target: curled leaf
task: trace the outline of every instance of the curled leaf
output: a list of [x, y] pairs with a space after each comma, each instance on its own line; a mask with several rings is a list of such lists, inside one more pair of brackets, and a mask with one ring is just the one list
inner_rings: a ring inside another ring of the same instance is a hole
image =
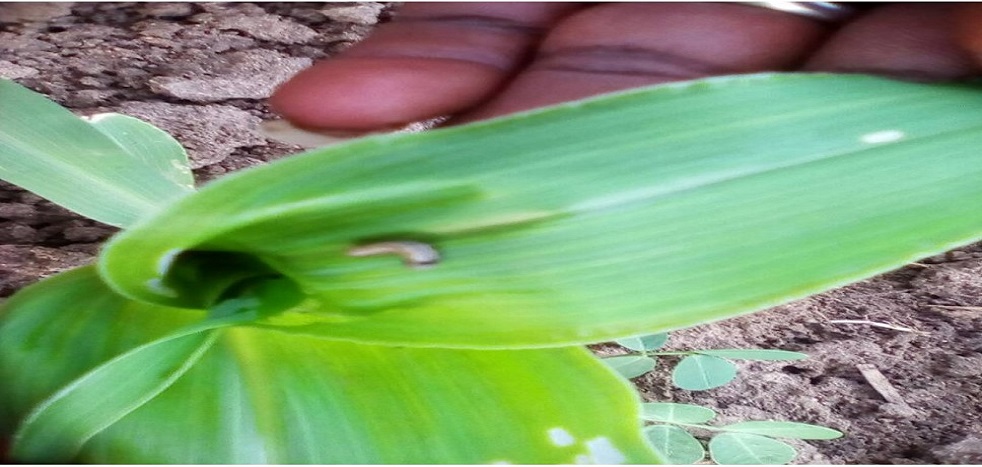
[[[632, 335], [657, 333], [758, 310], [890, 270], [914, 259], [982, 238], [982, 184], [975, 182], [982, 174], [982, 95], [976, 87], [906, 83], [862, 76], [793, 74], [725, 77], [634, 90], [488, 121], [416, 134], [374, 136], [310, 152], [223, 178], [116, 237], [103, 252], [99, 271], [115, 289], [130, 297], [171, 306], [201, 307], [195, 289], [172, 276], [183, 261], [212, 252], [249, 257], [297, 285], [310, 300], [262, 324], [282, 331], [369, 343], [466, 348], [542, 347], [597, 342]], [[430, 268], [408, 268], [396, 255], [350, 256], [352, 247], [380, 242], [419, 242], [432, 246], [442, 260]]]

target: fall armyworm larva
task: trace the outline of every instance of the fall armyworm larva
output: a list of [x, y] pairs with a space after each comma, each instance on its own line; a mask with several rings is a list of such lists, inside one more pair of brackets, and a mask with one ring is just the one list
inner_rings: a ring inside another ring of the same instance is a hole
[[430, 245], [425, 243], [414, 241], [387, 241], [356, 246], [348, 250], [348, 255], [356, 257], [371, 256], [385, 254], [392, 254], [400, 256], [406, 265], [412, 267], [423, 267], [435, 265], [440, 261], [440, 256], [436, 249]]

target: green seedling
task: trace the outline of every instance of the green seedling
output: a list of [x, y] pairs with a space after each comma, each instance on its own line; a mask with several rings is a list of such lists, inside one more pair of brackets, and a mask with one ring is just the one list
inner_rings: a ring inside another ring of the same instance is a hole
[[[708, 446], [711, 459], [718, 464], [784, 464], [793, 460], [797, 453], [792, 446], [772, 438], [809, 439], [833, 439], [842, 436], [841, 432], [816, 425], [778, 421], [750, 421], [721, 426], [704, 425], [717, 415], [712, 409], [695, 405], [671, 403], [645, 403], [642, 407], [642, 417], [645, 421], [658, 423], [645, 428], [646, 435], [653, 446], [669, 464], [692, 464], [706, 459], [706, 450], [702, 443], [685, 429], [691, 429], [723, 432], [709, 439]], [[737, 368], [729, 359], [772, 361], [798, 360], [808, 358], [805, 354], [782, 350], [760, 349], [726, 349], [671, 351], [659, 351], [668, 341], [669, 333], [659, 334], [615, 340], [617, 344], [631, 350], [630, 354], [603, 358], [605, 362], [622, 376], [629, 379], [644, 375], [655, 368], [659, 358], [670, 357], [682, 357], [671, 373], [673, 385], [685, 390], [706, 390], [722, 386], [735, 379]]]
[[625, 380], [581, 346], [629, 335], [654, 334], [758, 310], [865, 278], [982, 237], [982, 154], [982, 98], [977, 87], [904, 83], [863, 76], [777, 74], [716, 78], [629, 91], [459, 127], [412, 134], [374, 136], [309, 152], [230, 175], [192, 191], [183, 150], [158, 131], [122, 116], [88, 122], [10, 82], [0, 82], [0, 177], [89, 217], [122, 227], [91, 265], [61, 273], [26, 288], [3, 304], [0, 325], [0, 432], [13, 436], [11, 458], [25, 462], [168, 463], [652, 463], [665, 460], [643, 435], [638, 397]]
[[642, 417], [653, 424], [645, 427], [645, 433], [652, 445], [670, 464], [691, 464], [704, 460], [706, 451], [702, 443], [686, 430], [691, 429], [714, 432], [708, 443], [710, 457], [716, 464], [784, 464], [793, 460], [797, 451], [791, 446], [774, 438], [809, 440], [829, 440], [841, 437], [842, 433], [836, 430], [809, 424], [781, 421], [749, 421], [720, 426], [706, 425], [717, 415], [713, 410], [695, 405], [671, 403], [644, 403]]
[[801, 353], [782, 350], [764, 349], [717, 349], [670, 351], [658, 350], [667, 343], [669, 335], [665, 333], [652, 335], [615, 340], [617, 344], [630, 350], [629, 354], [603, 358], [604, 362], [624, 377], [630, 379], [641, 376], [653, 370], [661, 357], [682, 357], [673, 369], [672, 376], [672, 384], [681, 389], [697, 391], [710, 389], [722, 386], [730, 382], [736, 377], [737, 368], [729, 359], [771, 361], [802, 360], [808, 356]]

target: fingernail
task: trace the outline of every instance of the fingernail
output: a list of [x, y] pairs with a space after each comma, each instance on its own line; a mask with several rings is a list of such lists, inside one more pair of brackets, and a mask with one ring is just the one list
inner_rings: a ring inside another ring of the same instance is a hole
[[260, 124], [260, 130], [264, 137], [274, 140], [307, 148], [314, 148], [328, 146], [363, 137], [378, 134], [423, 131], [432, 128], [446, 120], [446, 116], [431, 119], [397, 127], [383, 128], [367, 131], [337, 130], [327, 129], [313, 129], [296, 126], [286, 120], [277, 120], [265, 121]]
[[372, 132], [364, 132], [320, 129], [308, 129], [296, 126], [286, 120], [263, 121], [260, 125], [260, 130], [264, 137], [274, 140], [307, 148], [323, 147], [364, 136]]

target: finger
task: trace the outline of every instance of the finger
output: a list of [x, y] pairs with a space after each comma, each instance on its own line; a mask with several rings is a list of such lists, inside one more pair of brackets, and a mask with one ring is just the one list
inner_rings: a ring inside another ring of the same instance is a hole
[[954, 15], [956, 23], [956, 41], [964, 50], [968, 51], [972, 58], [975, 62], [977, 70], [982, 69], [982, 4], [976, 3], [968, 3], [956, 5]]
[[716, 75], [790, 69], [799, 64], [827, 32], [825, 26], [817, 21], [777, 11], [745, 5], [717, 3], [625, 3], [602, 5], [579, 11], [561, 21], [543, 42], [540, 53], [528, 69], [514, 79], [507, 89], [490, 102], [460, 118], [457, 122], [481, 119], [607, 92], [640, 86]]
[[382, 25], [366, 39], [335, 57], [321, 62], [299, 74], [279, 88], [270, 100], [271, 108], [301, 126], [347, 130], [367, 130], [391, 126], [456, 112], [480, 102], [493, 92], [523, 64], [548, 27], [560, 17], [580, 6], [560, 3], [409, 3], [401, 8], [395, 20]]
[[873, 10], [845, 26], [826, 42], [806, 64], [808, 70], [867, 73], [926, 80], [944, 80], [965, 78], [978, 73], [968, 53], [957, 44], [953, 32], [955, 25], [953, 5], [941, 3], [921, 4], [889, 4]]

